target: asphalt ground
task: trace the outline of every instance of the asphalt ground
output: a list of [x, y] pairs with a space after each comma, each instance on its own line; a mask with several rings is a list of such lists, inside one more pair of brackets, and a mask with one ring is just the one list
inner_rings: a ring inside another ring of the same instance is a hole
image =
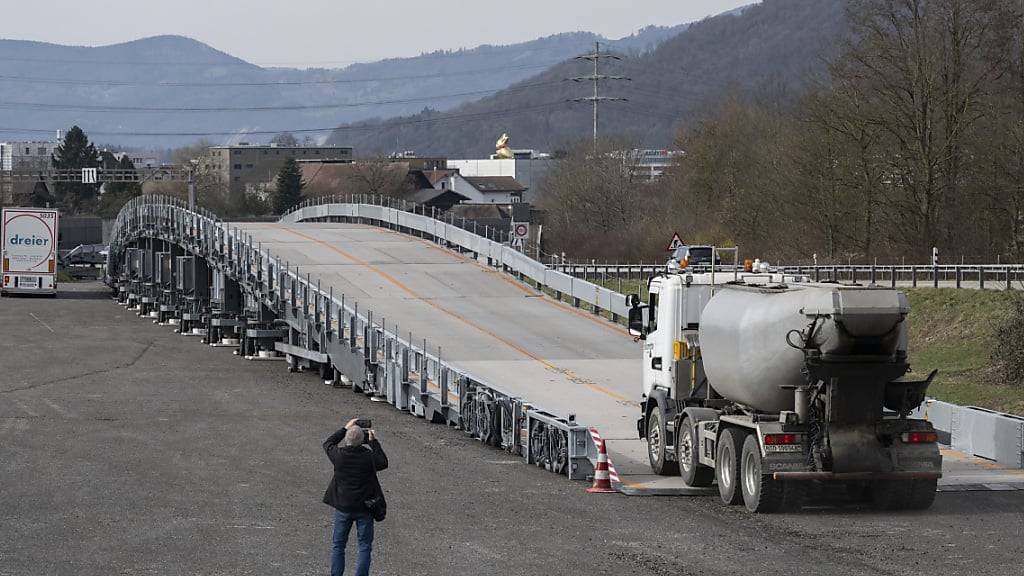
[[114, 304], [100, 285], [72, 285], [56, 299], [6, 298], [0, 300], [0, 543], [0, 575], [273, 574], [328, 574], [331, 510], [319, 502], [331, 472], [320, 443], [349, 417], [371, 417], [392, 464], [380, 477], [389, 499], [389, 518], [377, 527], [373, 573], [398, 575], [439, 574], [634, 574], [677, 575], [760, 574], [901, 575], [1024, 575], [1024, 492], [940, 492], [931, 511], [882, 513], [864, 507], [824, 505], [794, 513], [756, 517], [707, 497], [645, 498], [587, 494], [584, 486], [530, 466], [443, 426], [433, 425], [351, 392], [326, 386], [312, 374], [288, 374], [281, 362], [246, 362], [222, 348], [212, 348], [139, 318]]

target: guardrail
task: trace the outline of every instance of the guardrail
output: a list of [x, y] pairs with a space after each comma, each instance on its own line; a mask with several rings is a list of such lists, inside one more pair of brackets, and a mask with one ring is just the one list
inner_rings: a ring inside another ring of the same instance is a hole
[[[239, 284], [249, 304], [265, 306], [289, 326], [287, 341], [274, 345], [291, 360], [302, 358], [333, 369], [336, 376], [345, 375], [361, 390], [434, 422], [457, 426], [484, 442], [522, 456], [528, 462], [579, 480], [592, 474], [597, 456], [588, 428], [574, 421], [573, 415], [557, 416], [444, 361], [441, 348], [402, 332], [399, 325], [384, 326], [382, 321], [352, 298], [321, 289], [319, 282], [267, 252], [249, 236], [202, 208], [193, 211], [177, 198], [145, 195], [128, 202], [115, 221], [107, 262], [108, 282], [130, 281], [140, 292], [153, 285], [156, 275], [143, 258], [131, 258], [131, 251], [145, 250], [130, 245], [155, 240], [170, 242], [207, 261], [209, 268]], [[376, 205], [356, 204], [310, 206], [306, 203], [282, 218], [295, 221], [337, 214], [362, 219], [376, 219], [430, 235], [443, 243], [463, 245], [489, 257], [498, 266], [536, 271], [521, 254], [495, 240], [484, 238], [431, 217]], [[214, 311], [211, 327], [224, 320]], [[224, 281], [213, 280], [215, 290], [223, 290]], [[137, 300], [155, 302], [152, 293]]]
[[364, 195], [320, 197], [306, 200], [282, 216], [282, 221], [295, 221], [338, 218], [372, 222], [380, 225], [431, 238], [441, 243], [486, 259], [489, 264], [515, 275], [521, 280], [530, 280], [539, 289], [548, 289], [558, 300], [567, 299], [573, 306], [582, 307], [585, 303], [595, 315], [606, 314], [614, 323], [629, 314], [625, 298], [614, 290], [560, 271], [534, 259], [509, 245], [509, 233], [489, 227], [478, 227], [474, 221], [455, 218], [412, 203], [384, 196]]
[[[1024, 264], [960, 265], [822, 265], [774, 266], [773, 268], [788, 274], [806, 275], [817, 281], [833, 281], [887, 285], [893, 287], [931, 287], [991, 289], [1024, 289]], [[585, 280], [599, 280], [608, 285], [620, 280], [645, 282], [650, 277], [665, 269], [664, 264], [575, 264], [553, 263], [550, 268]]]

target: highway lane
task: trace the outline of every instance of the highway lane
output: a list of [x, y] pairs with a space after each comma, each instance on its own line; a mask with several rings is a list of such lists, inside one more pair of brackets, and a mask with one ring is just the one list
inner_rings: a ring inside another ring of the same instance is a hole
[[1019, 574], [1024, 561], [1024, 492], [939, 493], [934, 508], [924, 512], [879, 513], [864, 507], [820, 507], [797, 513], [755, 517], [710, 498], [648, 498], [586, 494], [584, 484], [570, 482], [485, 446], [454, 429], [428, 423], [350, 392], [325, 386], [312, 374], [288, 374], [280, 363], [245, 362], [224, 349], [210, 347], [134, 316], [110, 301], [100, 285], [64, 285], [61, 299], [0, 299], [0, 366], [0, 564], [0, 576], [146, 574], [270, 575], [327, 573], [330, 511], [319, 502], [330, 472], [319, 443], [341, 422], [356, 415], [372, 418], [393, 463], [381, 478], [389, 499], [390, 518], [378, 527], [374, 574], [410, 576], [491, 573], [527, 576], [569, 573], [718, 576], [738, 573], [931, 576], [942, 575], [1001, 576]]

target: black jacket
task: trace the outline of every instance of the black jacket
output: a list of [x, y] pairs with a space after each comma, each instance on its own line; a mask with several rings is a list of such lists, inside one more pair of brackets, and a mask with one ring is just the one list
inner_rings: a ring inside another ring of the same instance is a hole
[[339, 447], [338, 443], [344, 438], [347, 429], [343, 428], [333, 434], [324, 442], [323, 447], [334, 466], [333, 477], [324, 495], [323, 502], [343, 512], [367, 512], [364, 502], [373, 496], [377, 485], [376, 472], [388, 468], [388, 460], [377, 439], [370, 440], [368, 444], [355, 447]]

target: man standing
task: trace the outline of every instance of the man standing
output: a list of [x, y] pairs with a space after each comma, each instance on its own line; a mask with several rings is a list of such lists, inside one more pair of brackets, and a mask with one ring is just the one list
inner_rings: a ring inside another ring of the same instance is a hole
[[357, 419], [352, 419], [344, 427], [333, 434], [324, 442], [323, 447], [334, 466], [334, 475], [322, 501], [336, 509], [333, 539], [331, 576], [342, 576], [345, 564], [345, 550], [352, 525], [356, 523], [358, 539], [358, 555], [356, 565], [356, 576], [367, 576], [369, 571], [374, 533], [374, 519], [364, 502], [375, 496], [378, 484], [376, 472], [387, 468], [388, 460], [372, 429], [364, 431], [357, 423]]

